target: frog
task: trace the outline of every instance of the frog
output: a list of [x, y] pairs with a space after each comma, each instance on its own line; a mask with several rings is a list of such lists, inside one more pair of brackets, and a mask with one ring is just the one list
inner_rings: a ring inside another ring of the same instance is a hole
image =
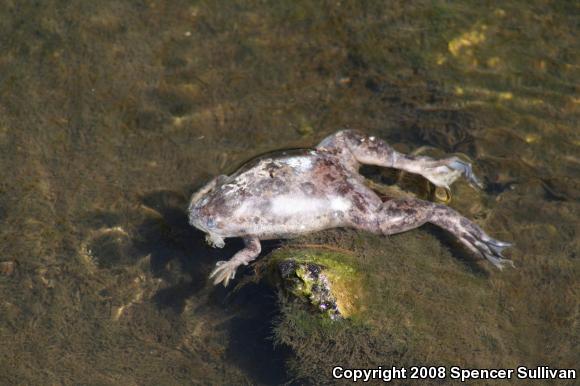
[[205, 233], [207, 243], [214, 247], [223, 248], [226, 238], [241, 238], [245, 246], [228, 260], [218, 261], [209, 278], [215, 284], [228, 285], [235, 275], [238, 268], [255, 260], [261, 253], [261, 240], [287, 239], [332, 228], [349, 228], [386, 236], [408, 231], [429, 223], [446, 230], [476, 256], [488, 261], [500, 270], [514, 262], [501, 253], [513, 244], [492, 238], [482, 228], [447, 205], [411, 197], [381, 197], [365, 183], [365, 177], [358, 172], [362, 165], [372, 165], [400, 170], [420, 175], [437, 187], [447, 188], [459, 178], [463, 178], [476, 189], [484, 188], [482, 182], [475, 176], [471, 163], [457, 156], [436, 159], [426, 156], [414, 156], [397, 151], [384, 140], [355, 129], [344, 129], [326, 137], [313, 148], [275, 151], [258, 157], [248, 162], [230, 175], [219, 175], [192, 194], [187, 211], [190, 225]]

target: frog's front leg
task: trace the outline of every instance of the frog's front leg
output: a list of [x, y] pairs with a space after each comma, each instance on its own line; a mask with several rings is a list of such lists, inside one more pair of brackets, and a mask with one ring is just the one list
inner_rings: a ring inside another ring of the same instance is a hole
[[359, 163], [395, 168], [421, 175], [437, 186], [447, 187], [461, 176], [465, 177], [470, 184], [481, 188], [482, 184], [473, 173], [471, 165], [457, 157], [452, 157], [440, 160], [436, 160], [426, 156], [411, 156], [397, 152], [382, 139], [366, 135], [355, 130], [345, 130], [328, 137], [319, 144], [318, 148], [330, 149], [335, 148], [346, 148]]
[[207, 235], [206, 233], [206, 242], [211, 246], [215, 248], [222, 248], [225, 246], [225, 242], [223, 237], [217, 235], [212, 233], [208, 233]]
[[209, 277], [214, 279], [214, 286], [222, 282], [225, 288], [234, 277], [237, 269], [240, 265], [245, 265], [257, 258], [261, 251], [261, 245], [259, 239], [256, 237], [246, 237], [243, 239], [245, 246], [245, 248], [239, 251], [228, 261], [218, 261], [215, 268], [212, 272]]

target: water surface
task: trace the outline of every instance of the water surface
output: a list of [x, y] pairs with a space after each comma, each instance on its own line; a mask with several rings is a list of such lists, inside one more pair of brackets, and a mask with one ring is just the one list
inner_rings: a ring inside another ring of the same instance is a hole
[[[395, 270], [404, 254], [426, 262], [423, 282], [434, 276], [429, 267], [453, 265], [481, 282], [489, 291], [478, 326], [445, 322], [458, 309], [432, 314], [418, 299], [408, 309], [426, 311], [396, 314], [379, 332], [394, 334], [422, 360], [449, 363], [463, 359], [471, 367], [530, 365], [573, 367], [579, 363], [579, 193], [580, 159], [577, 22], [578, 5], [571, 1], [448, 2], [440, 1], [353, 2], [349, 1], [44, 1], [4, 1], [0, 7], [0, 348], [0, 384], [277, 384], [293, 379], [308, 383], [325, 373], [324, 362], [307, 362], [313, 347], [272, 344], [273, 326], [282, 319], [273, 290], [259, 285], [237, 292], [212, 287], [206, 279], [216, 260], [230, 257], [241, 245], [231, 240], [223, 251], [207, 247], [201, 234], [187, 225], [185, 210], [189, 195], [215, 175], [226, 172], [258, 154], [281, 148], [309, 147], [338, 128], [357, 128], [384, 138], [404, 152], [426, 145], [442, 153], [461, 153], [472, 159], [488, 188], [479, 194], [460, 184], [454, 191], [454, 205], [496, 237], [517, 244], [509, 253], [518, 268], [501, 273], [454, 253], [442, 236], [430, 228], [387, 239], [329, 230], [318, 238], [356, 245], [383, 254]], [[412, 300], [425, 295], [412, 271], [402, 270], [396, 287]], [[356, 359], [370, 367], [391, 362], [384, 355], [377, 364], [362, 356]], [[425, 334], [413, 343], [403, 338], [419, 331]], [[386, 282], [392, 279], [386, 266], [381, 268]], [[396, 247], [400, 255], [386, 253]]]

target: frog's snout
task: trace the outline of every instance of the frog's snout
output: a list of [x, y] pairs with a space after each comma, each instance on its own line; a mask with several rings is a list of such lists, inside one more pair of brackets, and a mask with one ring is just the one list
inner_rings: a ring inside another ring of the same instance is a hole
[[200, 219], [199, 212], [199, 208], [193, 207], [195, 206], [190, 206], [188, 209], [188, 219], [191, 226], [197, 227], [198, 221], [199, 217]]
[[188, 211], [189, 223], [193, 226], [205, 232], [208, 232], [216, 230], [218, 223], [217, 219], [213, 216], [209, 214], [206, 208], [198, 203], [197, 205], [190, 205]]
[[192, 201], [188, 208], [188, 218], [191, 225], [201, 229], [205, 228], [204, 223], [207, 221], [204, 221], [206, 216], [204, 214], [203, 208], [199, 202], [194, 202]]

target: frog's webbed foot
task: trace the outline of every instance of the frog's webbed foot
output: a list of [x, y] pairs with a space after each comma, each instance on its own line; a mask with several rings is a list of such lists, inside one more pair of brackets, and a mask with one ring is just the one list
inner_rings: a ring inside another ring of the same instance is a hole
[[457, 157], [452, 157], [445, 159], [436, 161], [426, 157], [420, 157], [415, 160], [418, 164], [415, 171], [422, 175], [434, 184], [434, 185], [447, 188], [458, 178], [462, 176], [467, 180], [469, 184], [477, 188], [483, 188], [482, 184], [473, 172], [472, 165], [468, 162], [464, 161]]
[[213, 284], [216, 285], [222, 282], [225, 288], [228, 285], [229, 281], [233, 279], [235, 275], [237, 269], [240, 264], [234, 262], [230, 261], [218, 261], [215, 268], [211, 273], [209, 277], [213, 279]]
[[469, 250], [491, 262], [494, 266], [501, 270], [506, 264], [513, 266], [513, 262], [502, 255], [503, 250], [511, 246], [513, 244], [495, 239], [486, 234], [478, 225], [459, 214], [450, 208], [443, 205], [436, 205], [429, 221], [447, 230], [457, 237]]
[[453, 157], [447, 160], [450, 161], [449, 167], [455, 170], [460, 171], [462, 176], [466, 179], [469, 184], [473, 186], [478, 188], [483, 189], [483, 184], [474, 174], [472, 169], [472, 165], [468, 162], [464, 161], [457, 157]]
[[239, 251], [228, 261], [218, 261], [215, 268], [208, 277], [213, 278], [213, 284], [216, 285], [222, 282], [225, 288], [228, 285], [230, 280], [234, 279], [237, 268], [241, 265], [246, 265], [257, 257], [261, 251], [261, 245], [259, 239], [255, 237], [244, 237], [245, 248]]
[[505, 248], [512, 246], [512, 244], [494, 239], [488, 236], [484, 233], [477, 235], [468, 233], [459, 237], [459, 240], [469, 249], [476, 254], [488, 260], [496, 267], [501, 270], [503, 269], [505, 265], [509, 265], [515, 268], [513, 261], [503, 256], [502, 253]]

